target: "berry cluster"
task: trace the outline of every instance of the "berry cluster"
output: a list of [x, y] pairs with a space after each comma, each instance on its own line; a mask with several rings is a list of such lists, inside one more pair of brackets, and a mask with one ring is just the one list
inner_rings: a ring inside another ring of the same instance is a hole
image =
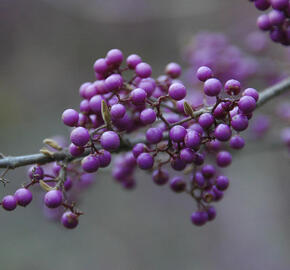
[[273, 41], [281, 44], [286, 46], [290, 45], [290, 0], [249, 0], [254, 3], [257, 9], [264, 11], [272, 7], [272, 10], [267, 14], [263, 14], [258, 17], [257, 22], [258, 27], [263, 31], [270, 31], [270, 37]]
[[[29, 188], [37, 183], [45, 190], [44, 203], [48, 208], [57, 209], [61, 207], [65, 210], [60, 220], [67, 229], [77, 227], [79, 217], [82, 213], [75, 208], [74, 199], [68, 192], [74, 184], [84, 178], [90, 178], [98, 169], [109, 166], [111, 162], [111, 153], [122, 151], [128, 151], [116, 159], [113, 170], [113, 176], [125, 189], [132, 189], [137, 184], [133, 174], [137, 168], [151, 172], [153, 182], [160, 186], [168, 183], [172, 192], [188, 194], [197, 202], [197, 210], [191, 216], [192, 223], [199, 226], [215, 218], [216, 211], [212, 203], [221, 200], [225, 191], [229, 185], [229, 179], [221, 173], [222, 169], [230, 165], [232, 161], [231, 149], [238, 150], [243, 148], [245, 143], [239, 132], [246, 130], [259, 97], [258, 91], [250, 87], [242, 91], [241, 83], [233, 78], [223, 83], [215, 76], [211, 68], [202, 65], [197, 71], [196, 76], [202, 85], [204, 95], [215, 100], [211, 107], [205, 103], [197, 108], [190, 105], [190, 100], [186, 99], [187, 89], [178, 78], [181, 74], [181, 67], [176, 63], [169, 63], [165, 69], [165, 74], [153, 80], [151, 66], [142, 61], [141, 57], [135, 54], [128, 56], [123, 67], [123, 53], [117, 49], [111, 49], [106, 56], [95, 61], [94, 68], [96, 80], [82, 84], [79, 91], [82, 98], [80, 105], [80, 113], [73, 109], [66, 109], [62, 115], [63, 123], [72, 128], [68, 150], [72, 158], [54, 164], [51, 168], [44, 169], [36, 164], [30, 172], [31, 182], [16, 192], [14, 196], [5, 197], [2, 203], [3, 209], [12, 210], [18, 205], [26, 206], [32, 198]], [[49, 141], [50, 146], [58, 150], [62, 149], [55, 141]], [[130, 141], [127, 136], [133, 133], [136, 139]]]

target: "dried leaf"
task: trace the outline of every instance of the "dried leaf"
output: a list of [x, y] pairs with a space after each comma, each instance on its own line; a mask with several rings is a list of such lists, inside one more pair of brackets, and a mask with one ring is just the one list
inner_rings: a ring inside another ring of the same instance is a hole
[[54, 189], [42, 180], [39, 180], [39, 183], [41, 187], [43, 190], [48, 192], [49, 191]]
[[55, 140], [47, 138], [43, 140], [43, 143], [46, 144], [54, 149], [61, 151], [62, 149], [62, 147], [58, 145], [58, 144]]
[[45, 148], [41, 148], [43, 149], [40, 149], [40, 153], [41, 153], [48, 156], [53, 157], [54, 157], [54, 153]]
[[108, 128], [109, 127], [111, 126], [111, 119], [109, 110], [107, 104], [105, 100], [102, 100], [102, 116], [104, 121]]
[[190, 104], [186, 101], [184, 101], [184, 110], [186, 114], [192, 117], [193, 117], [194, 113], [194, 112]]

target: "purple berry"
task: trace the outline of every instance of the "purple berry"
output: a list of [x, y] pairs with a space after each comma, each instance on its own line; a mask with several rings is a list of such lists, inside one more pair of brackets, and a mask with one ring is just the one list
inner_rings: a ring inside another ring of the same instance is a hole
[[233, 117], [232, 116], [231, 123], [231, 124], [234, 130], [238, 131], [242, 131], [246, 129], [247, 129], [248, 125], [248, 120], [247, 116], [239, 114], [238, 114]]
[[51, 190], [46, 193], [44, 197], [44, 201], [45, 205], [49, 208], [56, 208], [58, 207], [62, 204], [63, 198], [62, 192], [58, 190]]
[[194, 158], [195, 158], [195, 154], [193, 150], [189, 148], [185, 148], [181, 150], [180, 153], [180, 159], [186, 162], [186, 163], [190, 163], [193, 162]]
[[169, 174], [166, 170], [158, 169], [159, 170], [155, 170], [152, 175], [153, 181], [158, 185], [163, 185], [167, 183], [169, 179]]
[[150, 108], [146, 108], [148, 109], [145, 109], [141, 112], [140, 117], [141, 122], [146, 125], [149, 124], [151, 124], [155, 122], [156, 118], [156, 114], [154, 110]]
[[178, 157], [177, 158], [173, 158], [171, 159], [171, 163], [170, 163], [172, 168], [177, 171], [181, 171], [184, 170], [187, 164], [185, 161]]
[[62, 116], [62, 120], [65, 125], [72, 127], [72, 126], [76, 126], [78, 123], [79, 117], [79, 113], [76, 111], [72, 109], [67, 109], [63, 112]]
[[144, 62], [139, 63], [135, 68], [135, 71], [138, 76], [142, 78], [146, 78], [150, 77], [152, 73], [152, 69], [150, 65]]
[[218, 189], [222, 191], [226, 190], [228, 188], [229, 184], [229, 179], [225, 176], [222, 175], [218, 176], [216, 180], [216, 184], [215, 184]]
[[61, 218], [61, 222], [65, 228], [72, 229], [76, 227], [77, 227], [78, 223], [78, 216], [70, 211], [68, 211], [64, 213]]
[[236, 135], [231, 138], [229, 143], [231, 148], [236, 149], [242, 149], [244, 147], [245, 143], [244, 139], [238, 135]]
[[94, 64], [94, 68], [95, 72], [102, 74], [106, 73], [108, 70], [108, 65], [106, 59], [102, 58], [98, 59], [97, 59]]
[[123, 83], [123, 79], [121, 75], [119, 74], [114, 74], [110, 75], [110, 76], [106, 78], [105, 83], [105, 87], [110, 91], [118, 90], [122, 85]]
[[179, 77], [181, 74], [181, 68], [179, 64], [173, 62], [168, 64], [167, 65], [165, 69], [165, 73], [170, 76], [170, 77], [174, 79], [175, 78]]
[[229, 80], [225, 83], [225, 87], [224, 87], [228, 95], [238, 95], [240, 93], [241, 89], [241, 85], [239, 81], [232, 79], [230, 80]]
[[218, 79], [214, 78], [209, 78], [211, 79], [206, 80], [204, 84], [204, 91], [207, 96], [218, 96], [222, 89], [222, 85], [220, 81]]
[[122, 63], [123, 59], [123, 55], [121, 51], [118, 49], [112, 49], [109, 51], [108, 52], [106, 56], [106, 60], [107, 64], [111, 65], [118, 66]]
[[126, 109], [124, 105], [120, 104], [114, 104], [111, 108], [110, 113], [112, 117], [113, 118], [118, 119], [123, 118], [126, 112]]
[[268, 15], [264, 14], [263, 14], [259, 16], [257, 20], [257, 24], [260, 29], [264, 31], [267, 31], [271, 29], [271, 23]]
[[131, 99], [133, 104], [137, 105], [144, 104], [146, 99], [147, 95], [146, 91], [141, 88], [137, 88], [133, 90], [130, 95]]
[[225, 124], [219, 124], [215, 129], [214, 133], [216, 138], [221, 141], [228, 141], [230, 138], [232, 134], [232, 132], [229, 126]]
[[85, 157], [82, 160], [81, 164], [82, 168], [84, 171], [89, 173], [96, 172], [100, 166], [100, 162], [98, 158], [94, 155], [89, 155]]
[[150, 154], [146, 153], [142, 153], [138, 156], [137, 161], [137, 163], [140, 168], [144, 170], [147, 170], [152, 168], [154, 163], [154, 159], [153, 158]]
[[253, 88], [248, 88], [243, 91], [243, 96], [249, 96], [253, 97], [257, 102], [259, 98], [259, 94], [257, 90]]
[[35, 166], [31, 166], [28, 171], [28, 175], [30, 179], [40, 180], [43, 179], [44, 175], [44, 171], [43, 171], [42, 167], [41, 167], [37, 165]]
[[139, 143], [134, 146], [132, 151], [135, 158], [137, 158], [140, 154], [144, 152], [146, 148], [146, 145], [142, 143]]
[[175, 100], [181, 100], [185, 98], [186, 94], [186, 89], [184, 85], [180, 83], [173, 83], [169, 88], [168, 92], [170, 97]]
[[6, 211], [11, 211], [15, 209], [17, 205], [17, 201], [15, 197], [15, 196], [10, 195], [6, 195], [2, 200], [2, 205], [3, 209], [8, 210]]
[[99, 151], [98, 160], [99, 158], [100, 167], [103, 168], [109, 166], [109, 165], [111, 162], [111, 156], [110, 152], [107, 151], [103, 149]]
[[104, 149], [109, 151], [113, 151], [118, 149], [120, 145], [120, 140], [119, 136], [116, 132], [112, 131], [105, 131], [101, 136], [100, 140], [101, 144]]
[[161, 129], [159, 128], [149, 128], [146, 132], [146, 138], [148, 142], [152, 144], [156, 144], [160, 142], [161, 141], [163, 137], [163, 133]]
[[218, 166], [223, 167], [225, 167], [231, 164], [232, 160], [232, 157], [230, 153], [226, 151], [220, 151], [217, 155], [216, 161]]
[[186, 183], [183, 179], [183, 178], [179, 176], [176, 176], [172, 178], [170, 182], [170, 187], [174, 192], [178, 193], [183, 192], [186, 188]]
[[212, 114], [208, 113], [203, 113], [205, 114], [200, 115], [198, 122], [202, 128], [206, 129], [210, 127], [214, 122], [214, 118]]
[[193, 181], [198, 187], [203, 187], [205, 184], [205, 179], [202, 173], [198, 171], [199, 172], [196, 172], [194, 176]]
[[208, 220], [211, 221], [215, 219], [216, 215], [216, 210], [214, 206], [209, 206], [207, 209]]
[[239, 109], [245, 114], [249, 114], [249, 113], [253, 112], [256, 107], [256, 101], [253, 97], [249, 96], [244, 96], [239, 100], [238, 105]]
[[32, 200], [32, 195], [31, 191], [25, 188], [20, 188], [15, 192], [14, 197], [17, 201], [17, 204], [24, 207], [29, 204]]
[[191, 148], [195, 148], [199, 146], [201, 141], [201, 138], [199, 133], [195, 130], [188, 130], [186, 136], [185, 134], [184, 140], [186, 147]]
[[202, 168], [202, 173], [204, 177], [209, 178], [213, 177], [215, 175], [216, 171], [215, 167], [212, 165], [206, 164], [208, 165], [204, 165]]
[[199, 80], [203, 82], [204, 82], [209, 79], [213, 76], [213, 72], [212, 71], [209, 67], [205, 66], [201, 66], [197, 71], [196, 75]]
[[170, 139], [174, 141], [175, 142], [182, 142], [184, 139], [187, 133], [186, 129], [183, 126], [177, 125], [171, 128], [169, 133]]
[[206, 212], [202, 211], [197, 211], [193, 213], [192, 212], [191, 219], [192, 223], [197, 226], [201, 226], [205, 224], [208, 220], [208, 214]]
[[126, 62], [127, 66], [131, 69], [135, 69], [135, 68], [138, 64], [142, 62], [142, 61], [141, 57], [135, 54], [132, 54], [128, 56]]
[[88, 143], [90, 139], [90, 135], [87, 129], [83, 127], [78, 127], [74, 129], [73, 129], [70, 136], [70, 139], [72, 143], [78, 146], [84, 146]]
[[85, 149], [82, 147], [77, 146], [72, 143], [71, 143], [69, 147], [69, 151], [72, 156], [75, 157], [81, 156], [83, 154]]

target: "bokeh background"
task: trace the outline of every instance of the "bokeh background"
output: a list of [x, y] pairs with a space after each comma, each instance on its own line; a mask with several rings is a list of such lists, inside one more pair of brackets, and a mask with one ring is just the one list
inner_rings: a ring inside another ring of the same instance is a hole
[[[224, 199], [217, 205], [218, 215], [215, 221], [201, 228], [193, 227], [189, 219], [191, 213], [195, 208], [194, 202], [185, 196], [173, 194], [167, 187], [160, 188], [154, 185], [149, 175], [138, 173], [138, 187], [133, 191], [125, 191], [112, 180], [109, 172], [99, 172], [94, 186], [82, 195], [81, 208], [86, 214], [81, 218], [79, 227], [72, 231], [65, 230], [60, 225], [47, 221], [37, 200], [29, 207], [8, 213], [1, 210], [0, 233], [0, 269], [42, 270], [55, 269], [85, 270], [94, 269], [111, 270], [208, 269], [237, 270], [264, 269], [290, 270], [290, 238], [289, 159], [284, 149], [275, 143], [278, 137], [276, 128], [279, 124], [274, 119], [272, 132], [264, 139], [253, 142], [234, 158], [233, 164], [227, 171], [227, 175], [232, 179], [231, 186]], [[255, 21], [258, 13], [248, 1], [208, 0], [60, 0], [0, 0], [1, 33], [0, 38], [0, 152], [10, 156], [37, 152], [41, 147], [42, 139], [59, 133], [67, 136], [69, 131], [61, 122], [60, 116], [65, 107], [78, 107], [79, 102], [78, 89], [81, 83], [93, 79], [92, 66], [96, 58], [104, 56], [109, 49], [117, 47], [123, 50], [124, 54], [137, 53], [154, 68], [154, 76], [160, 74], [168, 62], [175, 61], [182, 63], [182, 49], [194, 34], [202, 30], [219, 31], [227, 34], [238, 44], [243, 42], [242, 32], [255, 28]], [[0, 190], [1, 196], [15, 190], [19, 185], [27, 180], [25, 168], [9, 173], [10, 184]], [[273, 54], [279, 54], [283, 49], [281, 45], [271, 44]], [[271, 111], [275, 107], [271, 102], [262, 110]]]

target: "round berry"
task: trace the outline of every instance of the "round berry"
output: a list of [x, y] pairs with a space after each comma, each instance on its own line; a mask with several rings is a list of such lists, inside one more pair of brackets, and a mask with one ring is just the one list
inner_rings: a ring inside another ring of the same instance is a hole
[[232, 116], [231, 123], [232, 127], [237, 131], [242, 131], [246, 129], [247, 129], [248, 125], [248, 120], [247, 116], [239, 114], [238, 114], [233, 117]]
[[201, 138], [199, 133], [197, 132], [199, 131], [193, 130], [188, 130], [186, 136], [185, 134], [184, 140], [186, 147], [193, 148], [195, 148], [199, 146], [201, 141]]
[[204, 165], [202, 168], [202, 173], [204, 177], [209, 178], [213, 177], [215, 175], [216, 171], [215, 167], [213, 165], [207, 164], [208, 165]]
[[141, 153], [137, 158], [137, 163], [140, 168], [146, 170], [151, 169], [153, 167], [154, 161], [153, 157], [150, 154], [146, 153]]
[[181, 68], [179, 64], [173, 62], [168, 64], [167, 65], [165, 69], [165, 73], [170, 76], [170, 77], [174, 79], [175, 78], [179, 77], [181, 74]]
[[68, 211], [64, 213], [61, 218], [61, 222], [64, 227], [69, 229], [73, 229], [73, 228], [77, 227], [78, 223], [78, 216], [70, 211]]
[[250, 96], [256, 100], [257, 102], [259, 98], [259, 94], [257, 90], [253, 88], [248, 88], [243, 91], [243, 96]]
[[108, 91], [118, 90], [122, 85], [123, 83], [123, 79], [121, 75], [119, 74], [114, 74], [110, 75], [110, 76], [106, 78], [105, 82], [105, 86]]
[[31, 166], [28, 170], [28, 175], [30, 179], [40, 180], [43, 179], [44, 175], [44, 173], [43, 168], [37, 165], [35, 166]]
[[72, 143], [78, 146], [84, 146], [88, 143], [90, 139], [90, 135], [87, 129], [83, 127], [78, 127], [74, 129], [73, 129], [70, 136], [70, 139]]
[[203, 187], [205, 184], [205, 179], [202, 173], [198, 171], [198, 173], [197, 171], [194, 175], [193, 182], [199, 187]]
[[152, 144], [156, 144], [160, 142], [161, 141], [163, 137], [163, 133], [161, 129], [159, 128], [149, 128], [146, 132], [146, 138], [148, 142]]
[[102, 134], [100, 139], [101, 145], [105, 150], [111, 151], [116, 150], [119, 148], [120, 144], [120, 139], [118, 134], [113, 131], [107, 131]]
[[150, 77], [152, 73], [152, 69], [150, 65], [144, 62], [142, 62], [136, 65], [138, 66], [135, 67], [135, 71], [137, 75], [138, 76], [142, 78], [146, 78]]
[[83, 154], [85, 149], [82, 147], [77, 146], [72, 143], [71, 143], [69, 147], [69, 151], [72, 156], [75, 157], [81, 156]]
[[222, 191], [226, 190], [228, 188], [229, 184], [229, 180], [226, 176], [220, 175], [222, 176], [218, 176], [216, 180], [216, 184], [215, 184], [218, 189]]
[[51, 190], [47, 192], [44, 197], [44, 201], [45, 205], [49, 208], [56, 208], [60, 206], [62, 204], [63, 198], [62, 192], [58, 190]]
[[180, 159], [186, 162], [186, 163], [190, 163], [193, 162], [193, 161], [195, 157], [195, 152], [191, 149], [189, 148], [185, 148], [181, 150], [180, 153]]
[[171, 128], [169, 133], [170, 139], [174, 141], [175, 142], [182, 142], [184, 139], [187, 133], [186, 129], [183, 126], [177, 125]]
[[163, 185], [167, 183], [169, 179], [169, 174], [166, 170], [158, 169], [159, 170], [155, 170], [152, 175], [153, 181], [158, 185]]
[[212, 114], [208, 113], [203, 113], [205, 114], [200, 115], [198, 122], [199, 123], [201, 127], [206, 129], [210, 127], [214, 122], [214, 118]]
[[259, 16], [257, 20], [257, 24], [260, 29], [264, 31], [267, 31], [271, 29], [271, 23], [268, 15], [264, 14], [263, 14]]
[[170, 85], [168, 92], [170, 97], [175, 100], [181, 100], [185, 98], [186, 94], [186, 89], [184, 85], [180, 83], [174, 83]]
[[240, 93], [241, 89], [241, 85], [239, 81], [232, 79], [230, 80], [228, 80], [225, 84], [225, 89], [228, 95], [238, 95]]
[[106, 60], [107, 64], [111, 65], [115, 65], [118, 66], [122, 63], [123, 59], [123, 56], [122, 52], [118, 49], [112, 49], [109, 51], [108, 52], [106, 56]]
[[239, 109], [245, 114], [249, 114], [249, 113], [253, 112], [256, 107], [256, 101], [253, 97], [249, 96], [244, 96], [239, 100], [238, 105]]
[[197, 71], [196, 75], [199, 80], [203, 82], [204, 82], [209, 79], [213, 76], [213, 72], [212, 71], [209, 67], [205, 66], [201, 66]]
[[178, 176], [174, 177], [173, 177], [170, 182], [170, 187], [174, 192], [179, 193], [184, 191], [186, 187], [186, 183], [183, 179], [182, 177]]
[[89, 155], [83, 158], [81, 163], [82, 169], [86, 172], [90, 173], [95, 172], [97, 171], [100, 165], [100, 161], [99, 160], [96, 156], [92, 155]]
[[146, 91], [141, 88], [137, 88], [133, 90], [130, 95], [131, 99], [133, 104], [137, 105], [144, 104], [145, 102], [145, 98], [146, 100], [147, 95]]
[[228, 141], [230, 138], [232, 134], [232, 132], [229, 126], [225, 124], [219, 124], [215, 129], [214, 133], [216, 138], [220, 141]]
[[109, 166], [109, 165], [111, 162], [111, 156], [110, 152], [107, 151], [103, 149], [99, 151], [98, 160], [99, 158], [100, 167], [103, 168]]
[[8, 210], [6, 211], [11, 211], [15, 209], [17, 205], [17, 201], [15, 197], [16, 196], [9, 195], [5, 196], [2, 200], [2, 205], [3, 209]]
[[204, 91], [207, 96], [218, 96], [222, 89], [222, 85], [220, 81], [218, 79], [214, 78], [209, 78], [211, 79], [206, 80], [204, 84]]
[[271, 5], [273, 9], [280, 10], [286, 9], [289, 3], [289, 0], [270, 0]]
[[65, 125], [72, 127], [72, 126], [76, 126], [78, 123], [79, 117], [79, 113], [73, 109], [67, 109], [63, 112], [62, 116], [62, 120]]
[[220, 151], [217, 155], [216, 161], [218, 166], [223, 167], [225, 167], [231, 164], [232, 160], [232, 157], [230, 153], [226, 151]]
[[172, 158], [171, 161], [171, 166], [174, 170], [178, 171], [182, 171], [186, 167], [187, 163], [179, 157], [175, 158]]
[[207, 209], [208, 220], [211, 221], [215, 219], [216, 215], [216, 210], [214, 206], [209, 206]]
[[236, 149], [242, 149], [244, 147], [245, 143], [244, 139], [238, 135], [236, 135], [231, 138], [229, 143], [231, 148]]
[[111, 107], [110, 114], [112, 117], [113, 118], [118, 119], [123, 118], [124, 114], [125, 116], [126, 110], [126, 109], [124, 105], [120, 104], [115, 104]]
[[132, 54], [128, 56], [126, 62], [127, 66], [131, 69], [135, 69], [135, 68], [138, 64], [142, 62], [142, 60], [140, 56], [135, 54]]
[[146, 108], [148, 109], [145, 109], [141, 112], [140, 117], [141, 122], [146, 125], [149, 124], [151, 124], [155, 122], [156, 118], [156, 114], [154, 110], [150, 108]]
[[192, 212], [191, 219], [192, 223], [197, 226], [201, 226], [205, 224], [208, 220], [208, 214], [206, 212], [202, 211], [197, 211], [193, 213]]
[[108, 70], [108, 66], [107, 61], [103, 58], [99, 58], [101, 59], [97, 59], [94, 64], [94, 68], [95, 72], [102, 74], [106, 73]]
[[17, 201], [17, 204], [24, 207], [29, 204], [32, 200], [32, 194], [30, 190], [25, 188], [20, 188], [15, 192], [14, 196]]
[[137, 158], [140, 154], [144, 152], [146, 148], [146, 145], [142, 143], [139, 143], [135, 145], [132, 150], [134, 157]]

